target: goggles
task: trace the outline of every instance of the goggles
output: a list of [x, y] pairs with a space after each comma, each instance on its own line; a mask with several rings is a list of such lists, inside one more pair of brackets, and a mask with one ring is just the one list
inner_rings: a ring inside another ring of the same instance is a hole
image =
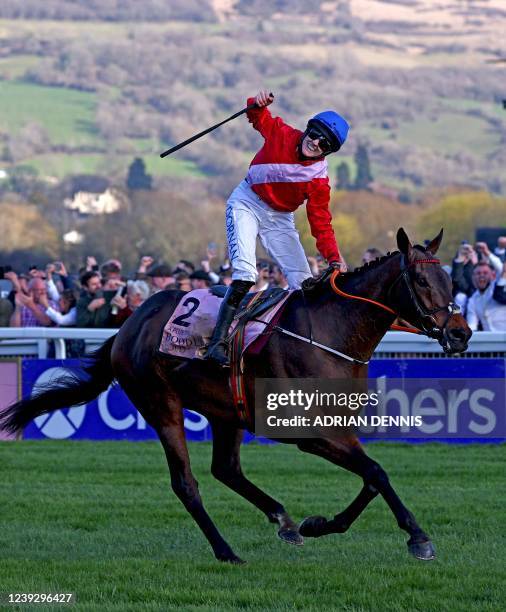
[[329, 153], [335, 150], [333, 146], [329, 141], [325, 135], [323, 135], [321, 131], [314, 127], [311, 127], [307, 133], [307, 137], [312, 140], [318, 140], [318, 146], [323, 153]]

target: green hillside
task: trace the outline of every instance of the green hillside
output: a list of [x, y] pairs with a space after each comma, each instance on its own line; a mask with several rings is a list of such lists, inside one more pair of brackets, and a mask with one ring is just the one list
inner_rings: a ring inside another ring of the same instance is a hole
[[0, 41], [3, 51], [0, 60], [0, 137], [3, 142], [2, 168], [21, 164], [36, 168], [40, 176], [62, 177], [70, 173], [97, 172], [119, 179], [135, 156], [144, 157], [149, 172], [157, 176], [224, 177], [223, 194], [229, 186], [226, 179], [241, 175], [261, 140], [242, 118], [165, 160], [158, 159], [159, 152], [243, 107], [246, 98], [265, 86], [277, 95], [272, 111], [302, 129], [307, 118], [323, 108], [336, 108], [351, 121], [352, 131], [342, 155], [331, 159], [331, 174], [342, 160], [350, 162], [358, 142], [368, 145], [375, 179], [410, 190], [461, 183], [476, 188], [506, 191], [503, 173], [506, 127], [499, 101], [504, 95], [502, 67], [484, 62], [497, 55], [501, 29], [506, 20], [493, 0], [486, 9], [495, 19], [474, 20], [473, 6], [457, 10], [451, 2], [428, 1], [423, 15], [413, 7], [371, 0], [366, 11], [363, 3], [296, 4], [267, 19], [265, 3], [207, 3], [199, 21], [195, 3], [175, 4], [173, 19], [155, 3], [146, 4], [144, 22], [135, 17], [138, 6], [126, 1], [123, 11], [110, 15], [106, 6], [91, 9], [85, 1], [73, 3], [57, 0], [36, 12], [32, 0], [26, 3], [19, 19], [9, 19], [15, 9], [10, 0], [0, 7]]

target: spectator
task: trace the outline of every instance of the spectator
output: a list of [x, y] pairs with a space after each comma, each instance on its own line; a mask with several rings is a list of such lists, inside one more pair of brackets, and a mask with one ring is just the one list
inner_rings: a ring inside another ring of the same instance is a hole
[[475, 265], [473, 272], [473, 282], [476, 290], [469, 299], [466, 318], [471, 330], [476, 331], [480, 327], [485, 331], [506, 331], [506, 304], [500, 302], [496, 298], [500, 300], [504, 295], [504, 287], [506, 284], [506, 272], [503, 266], [501, 266], [501, 277], [495, 282], [496, 272], [492, 266], [486, 262], [480, 262]]
[[120, 287], [124, 287], [124, 282], [121, 276], [121, 267], [114, 261], [109, 261], [102, 265], [100, 271], [102, 279], [103, 289], [105, 290], [116, 291]]
[[[11, 280], [5, 277], [5, 270], [2, 266], [0, 269], [0, 327], [7, 327], [10, 325], [10, 321], [14, 308], [14, 286]], [[8, 268], [7, 273], [8, 274], [10, 270]]]
[[187, 292], [192, 290], [192, 285], [189, 274], [185, 272], [178, 272], [175, 277], [176, 283], [176, 289]]
[[102, 269], [104, 266], [111, 266], [113, 270], [118, 270], [121, 275], [122, 269], [123, 267], [121, 261], [118, 259], [112, 258], [103, 263], [102, 265]]
[[451, 277], [453, 285], [453, 294], [456, 303], [460, 308], [463, 313], [465, 313], [468, 299], [475, 291], [475, 287], [473, 283], [473, 271], [474, 267], [478, 262], [478, 256], [471, 244], [464, 241], [460, 246], [454, 259], [452, 265]]
[[371, 263], [369, 262], [373, 261], [378, 258], [383, 256], [383, 252], [378, 249], [374, 247], [369, 247], [371, 248], [366, 249], [363, 254], [362, 257], [362, 264]]
[[506, 260], [506, 236], [500, 236], [497, 241], [497, 246], [494, 250], [494, 253], [501, 261], [503, 264]]
[[175, 278], [170, 267], [165, 264], [161, 264], [156, 266], [147, 273], [147, 276], [151, 278], [152, 288], [152, 293], [156, 293], [162, 290], [164, 290], [175, 284]]
[[269, 286], [270, 272], [270, 263], [266, 260], [258, 260], [256, 265], [257, 273], [257, 282], [251, 287], [250, 292], [257, 292], [266, 290]]
[[481, 262], [489, 263], [496, 272], [497, 274], [501, 274], [502, 270], [502, 262], [499, 257], [491, 252], [486, 242], [477, 242], [475, 245], [475, 250], [478, 255], [478, 261]]
[[14, 308], [10, 300], [6, 298], [0, 297], [0, 327], [9, 327]]
[[288, 282], [281, 269], [279, 265], [273, 264], [271, 268], [270, 277], [270, 283], [271, 287], [275, 287], [283, 289], [287, 291], [289, 287]]
[[227, 287], [231, 285], [232, 281], [232, 269], [230, 266], [228, 269], [224, 269], [220, 268], [219, 284], [227, 286]]
[[136, 275], [136, 279], [143, 280], [147, 278], [147, 272], [150, 267], [154, 262], [153, 257], [149, 256], [142, 256], [140, 262]]
[[58, 301], [60, 293], [64, 290], [72, 288], [72, 284], [65, 266], [62, 261], [55, 261], [57, 262], [49, 263], [46, 267], [46, 278], [48, 294], [51, 299]]
[[45, 281], [37, 275], [32, 275], [32, 279], [28, 282], [28, 296], [20, 290], [16, 292], [15, 302], [16, 306], [11, 317], [11, 326], [16, 327], [27, 327], [52, 326], [52, 321], [46, 314], [46, 308], [50, 305], [57, 310], [57, 305], [53, 301], [49, 302], [47, 295], [47, 290]]
[[201, 270], [202, 270], [208, 274], [211, 282], [211, 284], [218, 284], [219, 280], [219, 275], [214, 272], [211, 268], [211, 259], [203, 259], [201, 262]]
[[230, 286], [232, 282], [232, 274], [233, 270], [228, 257], [228, 252], [219, 268], [219, 279], [218, 284], [224, 285], [226, 286]]
[[99, 267], [96, 258], [93, 256], [88, 256], [87, 255], [85, 268], [83, 273], [86, 272], [92, 271], [97, 272], [99, 271]]
[[494, 300], [501, 304], [506, 305], [506, 260], [503, 264], [503, 269], [502, 269], [500, 278], [496, 282], [493, 295]]
[[81, 283], [83, 292], [76, 305], [77, 313], [76, 321], [77, 327], [90, 328], [102, 328], [111, 326], [112, 321], [111, 300], [115, 295], [115, 291], [103, 291], [101, 283], [100, 274], [94, 271], [88, 271], [81, 278]]
[[115, 327], [120, 327], [127, 318], [149, 298], [150, 294], [150, 287], [144, 280], [127, 281], [127, 291], [126, 296], [115, 295], [111, 301], [111, 304], [117, 308], [118, 312], [112, 318], [112, 325]]
[[66, 289], [59, 295], [58, 304], [59, 310], [57, 310], [48, 304], [47, 304], [45, 312], [52, 322], [58, 326], [65, 327], [75, 326], [77, 321], [77, 310], [76, 306], [77, 302], [74, 291], [70, 289]]
[[188, 276], [190, 277], [192, 289], [202, 289], [209, 288], [212, 283], [211, 279], [209, 275], [206, 271], [202, 270], [197, 270]]
[[181, 271], [185, 272], [190, 275], [195, 271], [195, 267], [193, 263], [187, 260], [182, 259], [180, 260], [179, 260], [174, 271], [175, 273]]

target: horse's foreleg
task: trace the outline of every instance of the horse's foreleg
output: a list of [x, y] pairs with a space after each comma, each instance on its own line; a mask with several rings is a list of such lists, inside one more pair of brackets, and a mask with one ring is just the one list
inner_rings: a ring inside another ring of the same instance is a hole
[[427, 560], [431, 560], [435, 558], [435, 551], [429, 537], [421, 528], [418, 524], [413, 514], [406, 508], [393, 488], [386, 473], [379, 464], [367, 457], [368, 462], [365, 468], [364, 479], [379, 491], [387, 503], [397, 520], [398, 526], [411, 536], [407, 543], [409, 552], [418, 559]]
[[299, 443], [300, 449], [320, 456], [362, 477], [364, 485], [356, 499], [342, 512], [329, 521], [322, 517], [316, 516], [305, 519], [299, 528], [303, 536], [316, 537], [333, 533], [341, 533], [346, 530], [378, 493], [382, 495], [396, 517], [399, 527], [409, 533], [408, 550], [417, 558], [426, 560], [433, 559], [435, 555], [434, 549], [427, 534], [420, 528], [413, 515], [403, 504], [391, 485], [387, 475], [381, 466], [366, 455], [357, 440], [353, 438], [342, 438], [337, 441], [321, 440], [309, 440]]
[[297, 526], [280, 503], [268, 495], [246, 478], [242, 471], [240, 459], [240, 447], [243, 437], [243, 431], [225, 423], [212, 424], [213, 432], [213, 453], [211, 470], [214, 477], [247, 500], [263, 512], [271, 522], [279, 526], [278, 534], [281, 539], [289, 543], [299, 545], [303, 545], [303, 538], [299, 535]]
[[358, 495], [345, 510], [338, 514], [333, 519], [328, 520], [320, 516], [314, 516], [306, 518], [301, 524], [299, 528], [300, 533], [304, 536], [311, 537], [317, 537], [334, 533], [342, 533], [346, 532], [367, 506], [378, 494], [378, 490], [369, 484], [365, 484]]
[[228, 544], [223, 538], [204, 508], [198, 488], [198, 484], [191, 471], [188, 451], [184, 434], [183, 418], [182, 413], [178, 411], [156, 429], [159, 436], [165, 452], [170, 471], [172, 488], [185, 507], [192, 516], [210, 543], [217, 559], [233, 563], [242, 563], [241, 559], [236, 556]]

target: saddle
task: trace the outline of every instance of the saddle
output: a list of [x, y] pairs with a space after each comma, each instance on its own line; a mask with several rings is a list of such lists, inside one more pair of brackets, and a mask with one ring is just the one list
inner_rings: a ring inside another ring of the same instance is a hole
[[252, 294], [247, 294], [240, 304], [234, 319], [236, 324], [232, 332], [229, 334], [228, 341], [230, 341], [242, 325], [244, 328], [249, 321], [258, 321], [260, 316], [272, 308], [287, 296], [287, 291], [280, 288], [268, 288], [267, 290]]
[[[204, 348], [212, 334], [221, 302], [227, 290], [226, 286], [216, 286], [209, 289], [201, 289], [185, 294], [182, 298], [165, 326], [159, 350], [164, 353], [186, 358], [202, 358]], [[282, 289], [274, 288], [261, 292], [247, 294], [238, 309], [231, 326], [231, 331], [228, 338], [229, 343], [239, 334], [244, 339], [243, 350], [263, 333], [271, 319], [282, 306], [291, 293]]]

